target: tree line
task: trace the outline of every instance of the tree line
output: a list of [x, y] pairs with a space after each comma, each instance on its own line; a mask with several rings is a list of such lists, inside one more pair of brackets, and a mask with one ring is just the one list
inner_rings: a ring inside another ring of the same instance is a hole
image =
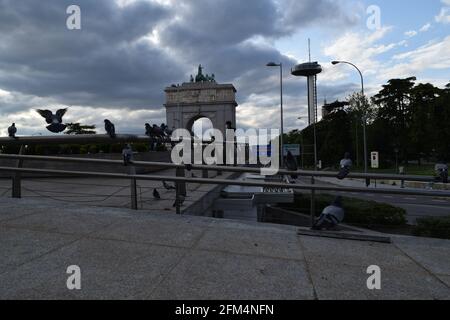
[[[318, 159], [322, 161], [323, 166], [335, 166], [346, 152], [350, 152], [355, 162], [362, 167], [364, 158], [363, 137], [363, 122], [365, 117], [366, 121], [367, 142], [369, 157], [371, 151], [379, 151], [382, 167], [392, 167], [396, 162], [405, 165], [413, 161], [420, 165], [424, 160], [432, 162], [450, 160], [450, 83], [443, 88], [439, 88], [429, 83], [422, 83], [416, 84], [416, 77], [401, 79], [392, 79], [387, 82], [378, 93], [369, 99], [356, 92], [349, 97], [345, 103], [336, 102], [327, 106], [329, 112], [316, 126]], [[312, 125], [301, 131], [295, 130], [284, 136], [285, 143], [300, 144], [305, 154], [305, 163], [311, 166], [314, 162], [313, 148], [314, 140], [314, 129]]]

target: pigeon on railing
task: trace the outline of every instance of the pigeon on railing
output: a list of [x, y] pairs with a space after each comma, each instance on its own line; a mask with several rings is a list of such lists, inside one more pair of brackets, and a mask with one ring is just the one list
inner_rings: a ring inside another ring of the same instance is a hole
[[163, 132], [164, 133], [166, 137], [171, 137], [173, 132], [173, 130], [170, 130], [168, 126], [163, 123], [162, 123], [160, 127]]
[[331, 229], [337, 226], [341, 222], [343, 221], [345, 213], [342, 204], [342, 199], [339, 195], [331, 205], [326, 207], [322, 212], [320, 216], [316, 220], [314, 226], [311, 228], [314, 230]]
[[127, 144], [125, 148], [122, 150], [122, 154], [123, 158], [124, 166], [126, 166], [130, 164], [132, 164], [133, 152], [132, 148], [130, 144]]
[[166, 190], [175, 190], [177, 189], [173, 186], [166, 183], [168, 182], [163, 181], [163, 185]]
[[116, 137], [115, 128], [114, 124], [109, 120], [107, 119], [104, 120], [105, 126], [105, 130], [108, 135], [112, 138], [114, 138]]
[[52, 111], [48, 110], [39, 110], [41, 109], [36, 110], [41, 116], [45, 118], [46, 122], [49, 124], [46, 128], [50, 131], [54, 133], [58, 133], [62, 132], [66, 129], [66, 125], [62, 124], [62, 119], [66, 112], [67, 112], [67, 108], [63, 109], [61, 109], [57, 110], [56, 114], [53, 114]]
[[11, 123], [13, 124], [8, 128], [8, 133], [9, 137], [16, 139], [17, 139], [15, 135], [17, 133], [17, 129], [15, 125], [15, 123]]
[[161, 197], [157, 189], [154, 189], [153, 192], [153, 196], [156, 200], [160, 200], [161, 198]]
[[154, 124], [152, 128], [152, 132], [153, 136], [154, 136], [161, 139], [164, 138], [165, 135], [163, 130], [155, 124]]
[[448, 183], [448, 165], [444, 163], [439, 163], [435, 165], [435, 171], [437, 175], [439, 180], [444, 183]]
[[152, 135], [152, 128], [149, 123], [146, 123], [145, 126], [145, 135], [151, 137]]
[[349, 174], [352, 166], [352, 160], [350, 159], [350, 155], [347, 151], [344, 156], [344, 159], [341, 160], [340, 165], [340, 170], [337, 176], [338, 179], [341, 180], [345, 179]]

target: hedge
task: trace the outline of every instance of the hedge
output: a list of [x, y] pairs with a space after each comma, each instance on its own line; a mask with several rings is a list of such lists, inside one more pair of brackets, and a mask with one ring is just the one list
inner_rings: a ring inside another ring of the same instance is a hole
[[[384, 226], [402, 226], [407, 223], [406, 216], [406, 212], [404, 209], [387, 204], [371, 201], [345, 197], [343, 197], [343, 205], [345, 213], [344, 223], [355, 224], [368, 227], [377, 225]], [[302, 194], [296, 194], [294, 204], [283, 205], [283, 207], [299, 212], [308, 214], [310, 211], [310, 195]], [[324, 208], [330, 205], [336, 197], [331, 195], [322, 194], [316, 195], [315, 210], [316, 216], [320, 215]]]
[[428, 217], [417, 219], [417, 224], [412, 233], [416, 236], [437, 238], [450, 239], [450, 216], [446, 216], [442, 217]]

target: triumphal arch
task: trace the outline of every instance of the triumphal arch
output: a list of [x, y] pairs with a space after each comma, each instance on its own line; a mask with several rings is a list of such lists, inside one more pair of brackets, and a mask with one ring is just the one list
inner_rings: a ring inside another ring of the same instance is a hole
[[236, 101], [236, 88], [231, 84], [217, 84], [214, 74], [210, 75], [204, 75], [202, 66], [200, 65], [196, 77], [191, 76], [190, 82], [186, 82], [181, 85], [173, 85], [165, 89], [166, 97], [166, 101], [165, 105], [166, 110], [167, 126], [171, 129], [183, 128], [191, 131], [195, 121], [201, 118], [207, 118], [211, 120], [214, 128], [220, 130], [224, 137], [228, 122], [232, 128], [236, 128], [236, 108], [238, 105]]

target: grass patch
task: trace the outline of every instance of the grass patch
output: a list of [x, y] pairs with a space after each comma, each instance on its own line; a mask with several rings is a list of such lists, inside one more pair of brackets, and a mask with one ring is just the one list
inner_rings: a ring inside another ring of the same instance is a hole
[[[343, 205], [345, 213], [344, 223], [370, 228], [378, 226], [390, 226], [394, 227], [406, 225], [406, 210], [387, 204], [353, 198], [343, 197]], [[302, 194], [296, 194], [295, 199], [293, 204], [289, 204], [283, 205], [284, 208], [306, 214], [310, 212], [310, 195]], [[324, 194], [316, 195], [315, 210], [316, 217], [319, 216], [325, 207], [329, 206], [335, 198], [335, 196]]]
[[450, 239], [450, 216], [446, 216], [444, 217], [428, 217], [417, 219], [417, 224], [413, 230], [413, 234], [416, 236], [436, 238], [446, 239]]

